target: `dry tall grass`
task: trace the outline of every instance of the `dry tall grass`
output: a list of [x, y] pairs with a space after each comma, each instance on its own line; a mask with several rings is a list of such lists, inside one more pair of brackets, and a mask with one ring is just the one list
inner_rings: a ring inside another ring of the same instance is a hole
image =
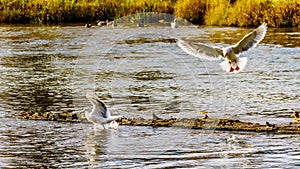
[[34, 23], [38, 24], [57, 23], [84, 22], [93, 21], [99, 19], [105, 20], [107, 19], [111, 20], [127, 15], [135, 13], [144, 12], [154, 12], [173, 13], [173, 4], [172, 0], [92, 0], [25, 0], [0, 0], [0, 22], [5, 23]]
[[98, 19], [104, 20], [108, 19], [111, 20], [135, 13], [146, 12], [157, 12], [173, 14], [177, 16], [188, 20], [196, 24], [232, 26], [257, 26], [263, 22], [267, 22], [269, 26], [278, 27], [300, 27], [300, 0], [0, 0], [0, 23], [24, 23], [45, 24], [52, 23], [56, 24], [65, 23], [70, 23], [94, 21]]
[[274, 27], [296, 27], [300, 26], [300, 1], [296, 0], [238, 0], [232, 4], [227, 0], [211, 0], [212, 7], [206, 12], [205, 19], [207, 25], [215, 25], [238, 26], [257, 26], [263, 22], [267, 22], [269, 26]]
[[193, 23], [202, 24], [204, 24], [204, 17], [209, 4], [210, 3], [206, 0], [178, 0], [176, 4], [175, 5], [175, 15], [178, 17], [186, 19]]

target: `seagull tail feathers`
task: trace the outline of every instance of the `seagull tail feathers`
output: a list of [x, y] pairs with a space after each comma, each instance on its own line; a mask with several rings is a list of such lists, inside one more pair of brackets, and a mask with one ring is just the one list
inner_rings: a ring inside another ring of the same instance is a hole
[[228, 61], [229, 60], [226, 60], [220, 63], [220, 65], [224, 71], [232, 73], [238, 73], [244, 69], [247, 63], [247, 58], [245, 57], [241, 57], [243, 58], [237, 58], [237, 63], [235, 67], [232, 66]]

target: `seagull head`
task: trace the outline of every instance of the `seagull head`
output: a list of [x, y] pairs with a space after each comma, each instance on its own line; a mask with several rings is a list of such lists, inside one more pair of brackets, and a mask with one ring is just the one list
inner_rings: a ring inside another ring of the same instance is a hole
[[94, 105], [101, 104], [102, 103], [99, 98], [95, 95], [93, 94], [86, 94], [86, 98]]
[[110, 114], [110, 113], [107, 107], [104, 102], [101, 101], [96, 95], [92, 94], [86, 94], [86, 98], [90, 101], [93, 106], [93, 108], [92, 112], [94, 111], [98, 111], [102, 113], [105, 118], [111, 115]]
[[99, 105], [107, 107], [105, 105], [96, 95], [92, 94], [86, 94], [85, 97], [94, 105]]
[[232, 47], [228, 46], [230, 47], [226, 47], [222, 49], [222, 53], [221, 53], [224, 59], [225, 58], [226, 58], [229, 53], [232, 49]]

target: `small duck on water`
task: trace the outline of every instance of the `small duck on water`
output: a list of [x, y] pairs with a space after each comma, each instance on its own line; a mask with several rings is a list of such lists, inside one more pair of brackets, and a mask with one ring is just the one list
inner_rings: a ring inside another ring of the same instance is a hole
[[294, 111], [291, 115], [291, 117], [294, 117], [293, 122], [295, 123], [299, 123], [300, 125], [300, 120], [299, 113], [295, 111], [295, 113]]
[[99, 18], [97, 22], [96, 22], [98, 26], [101, 26], [99, 27], [104, 26], [109, 26], [116, 27], [117, 26], [117, 22], [115, 21], [111, 21], [107, 20], [105, 21], [101, 21]]
[[92, 26], [93, 25], [89, 22], [90, 23], [85, 24], [86, 29], [87, 28], [91, 28]]
[[98, 26], [103, 26], [107, 25], [107, 21], [101, 21], [99, 18], [96, 23], [97, 23]]

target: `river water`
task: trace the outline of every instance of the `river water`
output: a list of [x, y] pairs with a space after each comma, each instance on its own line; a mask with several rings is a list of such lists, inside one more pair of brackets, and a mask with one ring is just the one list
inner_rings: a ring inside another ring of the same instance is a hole
[[[0, 168], [207, 168], [296, 168], [300, 166], [299, 135], [293, 135], [205, 130], [198, 130], [179, 128], [158, 128], [121, 126], [117, 129], [102, 130], [94, 130], [92, 123], [72, 123], [23, 120], [16, 118], [20, 111], [53, 112], [68, 112], [81, 110], [91, 105], [84, 97], [86, 93], [96, 93], [111, 109], [112, 113], [132, 117], [152, 118], [153, 113], [163, 118], [178, 117], [203, 117], [198, 111], [207, 111], [209, 117], [231, 118], [249, 122], [286, 124], [292, 121], [291, 112], [300, 110], [300, 29], [269, 29], [265, 38], [257, 47], [241, 55], [248, 57], [248, 65], [240, 74], [228, 74], [221, 69], [219, 62], [203, 60], [187, 55], [174, 42], [175, 38], [197, 41], [221, 47], [236, 43], [252, 29], [225, 27], [199, 27], [187, 25], [174, 30], [166, 26], [148, 25], [144, 27], [93, 27], [88, 29], [81, 26], [48, 26], [42, 27], [1, 25], [0, 30], [0, 159]], [[235, 140], [228, 142], [229, 137]]]

